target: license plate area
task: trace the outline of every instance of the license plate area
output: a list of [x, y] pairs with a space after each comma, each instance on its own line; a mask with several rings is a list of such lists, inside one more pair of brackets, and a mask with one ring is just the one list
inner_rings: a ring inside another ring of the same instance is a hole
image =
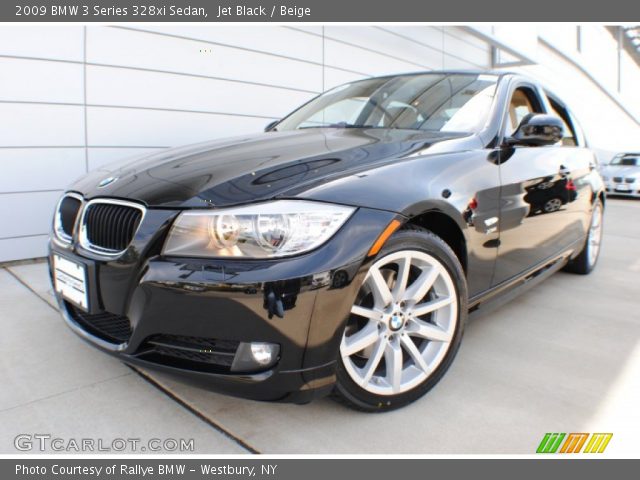
[[631, 188], [629, 185], [625, 184], [618, 184], [614, 187], [616, 191], [620, 191], [627, 192], [631, 190]]
[[83, 263], [76, 262], [57, 254], [53, 254], [53, 267], [54, 287], [57, 292], [66, 300], [85, 311], [89, 311], [89, 300], [87, 274], [87, 268]]

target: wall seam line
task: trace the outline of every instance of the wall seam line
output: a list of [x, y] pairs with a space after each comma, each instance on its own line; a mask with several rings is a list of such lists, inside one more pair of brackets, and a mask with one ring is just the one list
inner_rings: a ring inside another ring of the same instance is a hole
[[85, 171], [88, 172], [89, 170], [88, 141], [88, 125], [87, 102], [87, 27], [86, 24], [83, 28], [83, 90], [84, 112], [84, 126], [85, 160]]

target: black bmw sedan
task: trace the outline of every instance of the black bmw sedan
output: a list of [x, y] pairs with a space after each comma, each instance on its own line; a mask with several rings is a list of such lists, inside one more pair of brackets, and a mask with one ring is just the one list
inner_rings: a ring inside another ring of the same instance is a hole
[[562, 268], [585, 275], [594, 268], [599, 254], [605, 198], [595, 159], [573, 114], [561, 100], [532, 80], [516, 74], [483, 72], [430, 72], [372, 78], [340, 86], [317, 97], [261, 133], [168, 150], [136, 161], [94, 171], [74, 183], [59, 201], [53, 222], [49, 260], [52, 280], [63, 317], [70, 328], [90, 344], [131, 364], [172, 372], [222, 392], [255, 399], [306, 402], [329, 393], [351, 407], [368, 411], [383, 411], [401, 407], [424, 395], [445, 374], [459, 347], [466, 318], [495, 298], [507, 298]]

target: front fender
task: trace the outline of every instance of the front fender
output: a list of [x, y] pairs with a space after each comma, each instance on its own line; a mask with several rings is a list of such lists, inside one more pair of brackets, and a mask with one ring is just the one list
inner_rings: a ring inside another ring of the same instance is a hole
[[417, 157], [396, 163], [392, 163], [317, 186], [298, 194], [298, 198], [303, 198], [389, 211], [411, 219], [428, 212], [437, 211], [452, 219], [463, 233], [466, 245], [469, 275], [468, 279], [470, 295], [474, 295], [490, 287], [492, 273], [497, 253], [498, 239], [498, 225], [500, 205], [500, 177], [495, 155], [491, 149], [476, 149]]

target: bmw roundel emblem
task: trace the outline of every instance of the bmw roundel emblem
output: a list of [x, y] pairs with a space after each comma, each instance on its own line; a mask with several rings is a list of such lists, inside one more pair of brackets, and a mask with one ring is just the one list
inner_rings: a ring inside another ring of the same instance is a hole
[[99, 182], [98, 187], [98, 188], [102, 188], [107, 186], [115, 182], [118, 178], [119, 177], [112, 177], [114, 176], [105, 178]]

